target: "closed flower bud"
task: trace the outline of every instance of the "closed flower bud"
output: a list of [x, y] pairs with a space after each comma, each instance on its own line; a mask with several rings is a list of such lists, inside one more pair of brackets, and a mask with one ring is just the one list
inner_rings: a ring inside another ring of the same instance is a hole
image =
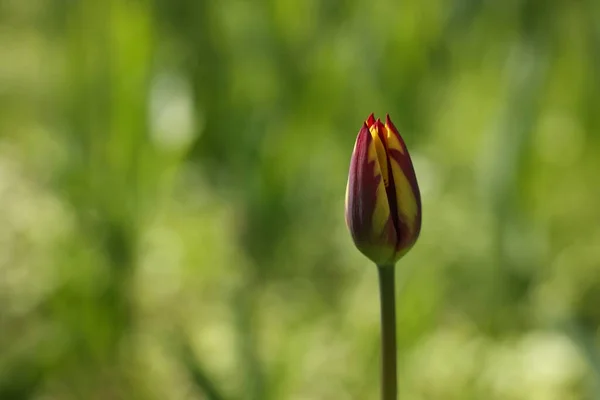
[[421, 198], [412, 162], [404, 141], [387, 115], [385, 124], [371, 114], [358, 133], [351, 160], [346, 192], [345, 215], [347, 225], [356, 246], [364, 255], [378, 265], [393, 265], [410, 250], [419, 236], [421, 225]]

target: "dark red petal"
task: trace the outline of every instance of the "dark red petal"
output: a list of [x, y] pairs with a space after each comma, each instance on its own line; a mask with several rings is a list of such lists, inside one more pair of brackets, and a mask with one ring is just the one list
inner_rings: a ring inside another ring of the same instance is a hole
[[346, 221], [351, 234], [356, 244], [357, 243], [371, 240], [370, 236], [372, 231], [372, 220], [373, 212], [376, 202], [376, 193], [381, 177], [374, 174], [374, 167], [373, 163], [369, 163], [368, 156], [369, 147], [371, 146], [372, 138], [368, 127], [365, 122], [358, 135], [351, 160], [349, 173], [346, 206]]
[[370, 129], [375, 122], [375, 120], [374, 113], [371, 113], [367, 119], [366, 122], [367, 127]]

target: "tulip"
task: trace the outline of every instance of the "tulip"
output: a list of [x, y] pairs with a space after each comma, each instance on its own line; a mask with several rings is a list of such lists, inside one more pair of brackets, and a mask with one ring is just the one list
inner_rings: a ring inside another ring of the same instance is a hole
[[365, 256], [379, 266], [388, 266], [393, 265], [412, 248], [419, 235], [421, 226], [421, 203], [420, 194], [412, 162], [404, 141], [387, 114], [385, 124], [371, 114], [364, 123], [358, 134], [352, 155], [346, 192], [346, 204], [345, 211], [346, 223], [356, 246]]
[[367, 257], [377, 265], [379, 279], [381, 314], [381, 400], [397, 400], [397, 363], [395, 293], [394, 264], [412, 248], [419, 235], [421, 227], [421, 203], [420, 194], [412, 162], [404, 141], [387, 114], [385, 124], [371, 114], [364, 123], [358, 134], [352, 155], [346, 192], [345, 216], [347, 225], [356, 246]]

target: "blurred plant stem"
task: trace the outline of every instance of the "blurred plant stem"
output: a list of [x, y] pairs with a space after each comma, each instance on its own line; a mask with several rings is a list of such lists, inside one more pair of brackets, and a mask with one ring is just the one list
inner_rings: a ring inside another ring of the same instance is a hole
[[257, 327], [258, 323], [257, 303], [257, 293], [259, 293], [260, 284], [252, 277], [252, 283], [243, 286], [238, 289], [234, 296], [234, 306], [238, 336], [238, 340], [239, 352], [243, 369], [246, 375], [245, 390], [245, 398], [255, 400], [264, 400], [268, 399], [267, 387], [265, 373], [258, 349]]
[[395, 266], [378, 266], [381, 314], [381, 400], [397, 400], [397, 372], [396, 357], [397, 353], [396, 338], [396, 321], [395, 298]]

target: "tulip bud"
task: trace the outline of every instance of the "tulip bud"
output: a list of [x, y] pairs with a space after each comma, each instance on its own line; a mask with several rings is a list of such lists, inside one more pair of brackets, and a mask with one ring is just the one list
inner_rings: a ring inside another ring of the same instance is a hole
[[364, 255], [378, 265], [393, 265], [410, 250], [419, 236], [421, 225], [421, 203], [420, 194], [412, 162], [404, 141], [387, 115], [385, 125], [371, 114], [358, 133], [351, 160], [346, 191], [346, 202], [345, 211], [346, 223], [356, 246]]

